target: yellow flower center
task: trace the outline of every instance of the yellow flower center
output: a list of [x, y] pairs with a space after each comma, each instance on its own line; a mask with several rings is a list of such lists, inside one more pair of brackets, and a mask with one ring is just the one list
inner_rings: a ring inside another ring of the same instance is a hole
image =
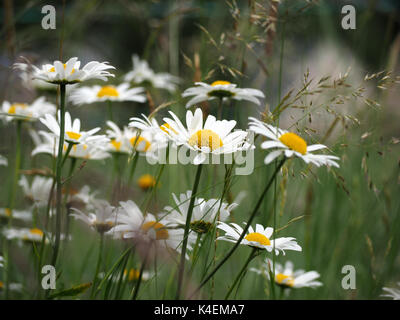
[[28, 107], [28, 105], [23, 103], [15, 103], [11, 105], [8, 111], [9, 114], [15, 114], [17, 109], [17, 108], [21, 108], [24, 109]]
[[230, 82], [222, 80], [216, 80], [218, 81], [214, 81], [211, 85], [212, 86], [223, 85], [227, 85], [231, 84]]
[[124, 275], [125, 277], [128, 273], [128, 281], [133, 281], [139, 279], [140, 273], [140, 271], [132, 268], [129, 271], [129, 275], [127, 269], [124, 270]]
[[198, 148], [207, 147], [208, 147], [213, 151], [223, 146], [223, 143], [221, 139], [218, 134], [217, 134], [211, 130], [207, 129], [202, 129], [204, 130], [199, 130], [191, 136], [188, 142], [190, 146], [196, 146], [196, 144]]
[[104, 86], [98, 91], [97, 96], [98, 97], [100, 98], [105, 97], [117, 97], [119, 96], [119, 92], [117, 90], [114, 86]]
[[29, 232], [33, 235], [36, 235], [43, 236], [43, 233], [40, 229], [36, 228], [33, 228], [32, 230], [31, 228]]
[[156, 240], [165, 240], [169, 238], [169, 234], [168, 231], [163, 224], [160, 223], [155, 221], [150, 221], [145, 223], [144, 223], [141, 228], [146, 232], [148, 232], [150, 228], [153, 228], [155, 230], [156, 234]]
[[5, 215], [8, 217], [10, 217], [12, 213], [11, 209], [7, 208], [5, 208], [4, 212], [5, 210]]
[[[50, 72], [55, 72], [55, 67], [53, 66], [50, 70]], [[72, 75], [75, 71], [74, 67], [71, 72]], [[66, 69], [66, 64], [63, 64], [64, 70]]]
[[160, 126], [160, 129], [164, 132], [168, 134], [169, 134], [169, 131], [166, 129], [170, 129], [168, 130], [175, 132], [173, 133], [177, 134], [176, 130], [175, 130], [172, 128], [171, 127], [168, 123], [164, 123], [164, 124]]
[[279, 139], [281, 142], [289, 148], [304, 155], [307, 151], [307, 144], [304, 139], [301, 138], [301, 137], [294, 133], [289, 132], [280, 136]]
[[111, 140], [111, 142], [110, 142], [113, 147], [118, 151], [120, 150], [122, 144], [123, 143], [119, 141], [119, 142], [114, 139], [115, 140]]
[[66, 132], [66, 133], [69, 138], [73, 140], [78, 140], [81, 136], [81, 134], [69, 131]]
[[256, 242], [262, 245], [267, 246], [271, 245], [270, 240], [264, 235], [260, 233], [254, 232], [255, 233], [250, 233], [247, 235], [246, 235], [245, 239], [248, 241]]
[[156, 182], [156, 181], [153, 176], [149, 174], [145, 174], [140, 177], [137, 182], [140, 188], [144, 190], [146, 190], [155, 186]]
[[276, 283], [281, 284], [279, 285], [284, 285], [292, 287], [294, 284], [294, 280], [292, 276], [281, 274], [283, 273], [279, 273], [275, 275], [275, 279]]
[[[136, 137], [136, 136], [130, 139], [130, 141], [132, 146], [135, 147], [136, 150], [141, 151], [148, 152], [146, 151], [150, 148], [151, 144], [147, 139], [142, 137], [143, 136]], [[143, 145], [144, 143], [144, 147], [142, 147]]]
[[0, 281], [0, 289], [2, 289], [4, 285], [3, 282]]

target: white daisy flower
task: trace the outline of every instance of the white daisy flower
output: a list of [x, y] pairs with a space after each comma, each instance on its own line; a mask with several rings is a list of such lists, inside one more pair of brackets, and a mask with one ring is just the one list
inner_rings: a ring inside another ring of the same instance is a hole
[[[287, 288], [301, 288], [305, 287], [316, 288], [323, 285], [321, 282], [315, 280], [321, 276], [318, 272], [314, 271], [310, 271], [306, 272], [301, 269], [294, 271], [294, 266], [291, 261], [287, 261], [284, 266], [276, 262], [275, 263], [275, 283], [280, 286]], [[273, 263], [271, 259], [266, 258], [262, 265], [260, 269], [250, 268], [250, 272], [251, 271], [264, 275], [268, 280], [270, 276], [269, 272], [273, 267]]]
[[25, 197], [29, 198], [35, 205], [39, 207], [43, 207], [47, 205], [52, 186], [53, 182], [53, 179], [39, 176], [35, 176], [30, 186], [26, 176], [22, 175], [19, 181], [19, 185], [22, 187]]
[[46, 101], [45, 97], [40, 97], [30, 104], [24, 103], [11, 103], [7, 101], [3, 101], [0, 117], [7, 122], [14, 120], [18, 120], [35, 121], [42, 117], [46, 115], [54, 115], [56, 112], [56, 106], [51, 103]]
[[0, 166], [8, 166], [8, 162], [7, 158], [3, 157], [5, 156], [0, 155]]
[[[88, 131], [81, 131], [81, 124], [80, 119], [76, 119], [72, 122], [69, 112], [65, 112], [65, 129], [64, 140], [69, 143], [74, 144], [87, 144], [91, 143], [93, 144], [98, 143], [102, 143], [109, 140], [103, 135], [94, 135], [101, 129], [98, 127]], [[40, 120], [52, 133], [55, 137], [59, 137], [60, 133], [60, 127], [59, 123], [54, 116], [50, 115], [45, 115], [45, 118], [40, 118]], [[60, 118], [60, 112], [58, 112], [58, 118]]]
[[104, 233], [110, 230], [114, 226], [116, 218], [115, 212], [116, 208], [110, 205], [107, 201], [103, 200], [97, 200], [92, 203], [94, 210], [87, 215], [81, 211], [75, 208], [71, 209], [77, 213], [72, 214], [70, 215], [83, 221], [93, 229], [100, 233]]
[[[31, 65], [33, 70], [32, 76], [33, 78], [55, 84], [71, 84], [93, 79], [99, 79], [107, 82], [107, 77], [114, 77], [114, 75], [105, 70], [114, 69], [114, 67], [108, 64], [108, 62], [102, 62], [92, 61], [88, 63], [81, 69], [80, 68], [81, 62], [75, 57], [68, 60], [64, 65], [61, 61], [56, 61], [52, 64], [44, 64], [41, 68]], [[21, 64], [20, 64], [16, 67], [23, 68]]]
[[[205, 233], [209, 231], [212, 225], [213, 225], [218, 221], [224, 221], [229, 217], [230, 213], [237, 205], [236, 203], [229, 204], [224, 202], [221, 203], [220, 199], [214, 199], [204, 200], [206, 199], [195, 197], [194, 204], [190, 224], [190, 228], [197, 233]], [[180, 193], [179, 198], [174, 194], [172, 194], [176, 206], [172, 207], [167, 205], [164, 210], [168, 218], [171, 222], [171, 225], [184, 226], [186, 222], [192, 191], [190, 189], [185, 193]]]
[[166, 123], [161, 124], [163, 125], [159, 125], [158, 121], [154, 118], [148, 118], [146, 115], [142, 114], [143, 119], [136, 117], [134, 117], [130, 118], [129, 127], [134, 128], [136, 129], [144, 132], [149, 131], [154, 135], [154, 140], [158, 141], [158, 143], [163, 144], [167, 143], [169, 134], [168, 129], [170, 129], [169, 125]]
[[[169, 229], [170, 220], [163, 218], [158, 219], [153, 215], [148, 212], [145, 216], [133, 201], [129, 201], [125, 202], [120, 202], [120, 207], [117, 213], [117, 217], [116, 226], [108, 232], [119, 238], [155, 243], [165, 248], [170, 248], [179, 252], [181, 249], [180, 247], [183, 240], [184, 231], [181, 229]], [[188, 249], [191, 249], [190, 243], [194, 243], [194, 238], [189, 235], [189, 240]]]
[[[110, 157], [110, 154], [106, 151], [108, 140], [102, 140], [84, 144], [73, 144], [72, 148], [69, 152], [68, 157], [83, 159], [88, 160], [102, 160]], [[34, 131], [30, 131], [31, 136], [34, 141], [35, 147], [31, 154], [32, 156], [43, 153], [48, 154], [56, 158], [58, 154], [58, 137], [54, 137], [52, 133], [41, 131], [38, 134]], [[68, 148], [68, 143], [65, 141], [63, 149], [63, 153], [64, 155]]]
[[33, 78], [33, 74], [34, 72], [31, 64], [27, 63], [14, 63], [13, 68], [14, 69], [16, 69], [20, 71], [19, 75], [25, 87], [29, 89], [33, 89], [45, 91], [56, 91], [58, 86], [55, 84], [49, 83], [45, 81]]
[[[123, 272], [123, 281], [126, 281], [133, 282], [138, 280], [140, 275], [140, 269], [132, 268], [127, 269], [125, 268]], [[144, 270], [142, 274], [142, 281], [147, 281], [154, 277], [154, 272]], [[119, 282], [120, 277], [120, 273], [117, 273], [112, 276], [111, 275], [111, 280], [115, 283]], [[105, 274], [104, 272], [103, 272], [99, 274], [99, 278], [102, 279], [104, 278]]]
[[334, 160], [339, 160], [340, 158], [332, 155], [314, 154], [311, 152], [322, 149], [327, 148], [325, 145], [319, 144], [310, 145], [308, 146], [305, 140], [296, 134], [264, 123], [250, 116], [249, 129], [257, 134], [264, 136], [268, 139], [261, 144], [261, 148], [266, 149], [276, 149], [269, 153], [264, 160], [265, 164], [269, 164], [274, 160], [281, 155], [283, 155], [287, 158], [295, 156], [304, 160], [307, 164], [311, 163], [317, 166], [325, 165], [339, 167], [339, 164]]
[[4, 258], [1, 256], [0, 257], [0, 267], [3, 267]]
[[[270, 239], [273, 233], [273, 228], [269, 227], [264, 228], [261, 224], [257, 224], [255, 230], [250, 226], [245, 237], [242, 239], [240, 244], [249, 246], [255, 248], [264, 249], [271, 253], [275, 245], [275, 252], [278, 256], [279, 252], [285, 254], [285, 250], [302, 251], [302, 249], [297, 243], [295, 238], [291, 237], [285, 237], [277, 238], [272, 240]], [[232, 223], [230, 225], [220, 221], [216, 227], [226, 232], [226, 234], [217, 238], [217, 240], [222, 240], [232, 242], [237, 242], [243, 230], [238, 224]]]
[[11, 213], [12, 213], [12, 217], [13, 219], [17, 219], [23, 221], [28, 222], [32, 220], [32, 213], [31, 211], [23, 210], [19, 210], [13, 209], [12, 211], [8, 208], [0, 208], [0, 218], [5, 218], [7, 219], [11, 217]]
[[193, 164], [199, 164], [207, 160], [207, 155], [214, 155], [231, 154], [243, 150], [247, 150], [252, 146], [246, 140], [248, 133], [242, 130], [238, 130], [231, 132], [236, 124], [236, 120], [218, 120], [213, 116], [209, 114], [203, 126], [203, 114], [201, 109], [197, 108], [194, 113], [187, 111], [186, 116], [186, 128], [172, 111], [169, 112], [173, 119], [167, 118], [163, 120], [169, 125], [163, 128], [169, 132], [168, 137], [178, 146], [182, 145], [197, 152], [193, 160]]
[[400, 300], [400, 281], [396, 284], [399, 286], [399, 288], [393, 288], [383, 287], [383, 291], [387, 292], [386, 293], [381, 295], [383, 297], [388, 297], [393, 299], [394, 300]]
[[145, 89], [141, 87], [128, 88], [131, 86], [127, 83], [123, 83], [115, 87], [111, 85], [104, 86], [100, 86], [96, 85], [91, 87], [83, 87], [76, 89], [70, 94], [69, 99], [74, 105], [91, 104], [91, 103], [109, 101], [116, 101], [120, 102], [125, 101], [133, 101], [142, 103], [146, 101], [146, 97], [144, 93]]
[[223, 99], [246, 100], [254, 103], [260, 106], [260, 102], [258, 98], [265, 98], [264, 94], [259, 90], [250, 88], [237, 88], [237, 85], [231, 83], [227, 81], [214, 81], [211, 85], [203, 82], [195, 82], [196, 87], [191, 87], [185, 90], [182, 94], [183, 97], [195, 96], [186, 103], [186, 109], [196, 104], [204, 101], [211, 100], [218, 98]]
[[174, 92], [177, 88], [177, 84], [181, 81], [179, 78], [167, 73], [156, 73], [151, 69], [146, 61], [140, 59], [137, 55], [133, 55], [132, 58], [133, 66], [133, 70], [127, 73], [124, 78], [124, 81], [131, 82], [138, 84], [145, 84], [147, 83], [156, 88], [166, 89], [170, 92]]
[[95, 208], [94, 204], [97, 203], [98, 199], [96, 199], [96, 194], [97, 196], [98, 191], [91, 191], [90, 187], [88, 185], [84, 185], [78, 192], [71, 194], [71, 197], [70, 202], [76, 202], [85, 204], [86, 210], [95, 210]]

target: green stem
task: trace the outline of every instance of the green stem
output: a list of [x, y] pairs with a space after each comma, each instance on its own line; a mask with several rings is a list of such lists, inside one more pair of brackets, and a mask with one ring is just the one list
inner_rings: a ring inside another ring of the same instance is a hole
[[188, 241], [190, 225], [196, 195], [199, 184], [203, 164], [198, 164], [197, 170], [193, 188], [192, 190], [192, 194], [189, 205], [186, 221], [183, 240], [181, 256], [179, 269], [178, 282], [178, 286], [176, 294], [176, 299], [180, 298], [183, 281], [183, 277], [184, 275], [186, 250]]
[[151, 250], [148, 250], [146, 254], [140, 270], [139, 277], [136, 284], [132, 295], [132, 299], [130, 300], [136, 300], [140, 287], [142, 281], [143, 273], [147, 264], [148, 257]]
[[273, 174], [259, 198], [250, 216], [249, 220], [248, 220], [244, 229], [238, 240], [232, 248], [227, 254], [220, 262], [209, 274], [193, 292], [189, 297], [190, 298], [197, 294], [200, 289], [204, 286], [225, 263], [235, 251], [237, 249], [248, 230], [258, 210], [262, 203], [265, 196], [280, 169], [283, 165], [286, 159], [287, 158], [283, 158], [275, 170]]
[[252, 259], [256, 256], [256, 248], [253, 248], [253, 249], [250, 254], [244, 265], [238, 274], [229, 290], [228, 291], [224, 299], [227, 300], [241, 277], [242, 277], [243, 272], [244, 273]]
[[56, 175], [56, 186], [57, 190], [56, 197], [56, 229], [54, 249], [52, 259], [52, 265], [55, 266], [57, 261], [58, 254], [60, 242], [61, 225], [62, 203], [62, 183], [61, 179], [63, 158], [63, 152], [65, 129], [65, 98], [66, 84], [60, 84], [60, 130], [58, 152], [57, 156]]
[[113, 121], [112, 105], [112, 102], [110, 101], [108, 101], [107, 110], [108, 108], [108, 116], [110, 121]]
[[95, 295], [94, 295], [96, 291], [95, 290], [96, 285], [101, 264], [103, 248], [104, 244], [104, 234], [102, 233], [100, 233], [99, 252], [98, 257], [97, 264], [94, 277], [93, 280], [91, 295], [91, 299], [93, 299]]

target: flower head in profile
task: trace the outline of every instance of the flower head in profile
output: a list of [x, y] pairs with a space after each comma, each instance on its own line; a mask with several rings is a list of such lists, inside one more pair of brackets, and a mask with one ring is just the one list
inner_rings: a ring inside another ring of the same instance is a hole
[[203, 82], [195, 82], [196, 87], [191, 87], [187, 89], [183, 92], [182, 96], [185, 97], [193, 96], [193, 98], [186, 103], [186, 109], [196, 104], [204, 101], [211, 100], [218, 98], [223, 99], [246, 100], [254, 103], [260, 106], [260, 102], [259, 98], [265, 98], [264, 94], [259, 90], [250, 88], [237, 88], [237, 85], [231, 83], [227, 81], [214, 81], [211, 85]]
[[31, 184], [29, 184], [28, 179], [24, 175], [19, 179], [19, 184], [22, 188], [25, 196], [32, 201], [35, 205], [39, 207], [43, 207], [47, 205], [49, 198], [50, 193], [52, 188], [53, 180], [54, 179], [50, 178], [39, 176], [34, 177]]
[[264, 160], [265, 164], [269, 164], [274, 160], [281, 155], [283, 155], [287, 158], [295, 156], [304, 160], [307, 164], [311, 163], [317, 166], [325, 165], [339, 167], [339, 164], [335, 161], [340, 159], [339, 158], [331, 155], [317, 154], [311, 153], [317, 150], [328, 148], [324, 145], [320, 144], [307, 145], [306, 141], [296, 134], [264, 123], [257, 119], [250, 117], [249, 128], [250, 130], [267, 138], [268, 139], [261, 144], [261, 148], [269, 150], [270, 149], [274, 150], [268, 154]]
[[197, 108], [193, 114], [189, 109], [186, 114], [186, 128], [174, 113], [170, 111], [172, 118], [163, 118], [168, 126], [164, 125], [164, 130], [168, 132], [168, 137], [178, 146], [184, 146], [192, 150], [198, 152], [193, 160], [194, 165], [202, 163], [207, 159], [207, 155], [215, 155], [232, 154], [239, 151], [247, 150], [251, 147], [246, 140], [248, 134], [246, 131], [240, 130], [232, 131], [236, 124], [236, 120], [218, 120], [210, 114], [203, 125], [203, 114], [201, 109]]
[[[242, 240], [240, 244], [249, 246], [255, 248], [267, 250], [268, 252], [272, 252], [274, 248], [277, 255], [281, 252], [285, 255], [285, 250], [302, 251], [302, 249], [297, 243], [295, 238], [291, 237], [283, 237], [279, 238], [271, 239], [273, 232], [273, 228], [269, 227], [264, 228], [261, 224], [257, 224], [255, 230], [250, 226], [246, 234]], [[225, 235], [217, 238], [217, 240], [222, 240], [232, 242], [237, 242], [242, 234], [243, 230], [240, 226], [234, 223], [228, 224], [220, 221], [216, 227], [224, 231], [225, 231]]]
[[381, 294], [382, 297], [388, 297], [393, 299], [394, 300], [400, 300], [400, 281], [396, 284], [399, 286], [399, 288], [393, 288], [383, 287], [383, 292], [384, 290], [385, 294]]
[[0, 218], [3, 218], [8, 219], [12, 216], [13, 221], [15, 219], [27, 222], [32, 221], [32, 212], [27, 210], [18, 210], [14, 209], [12, 210], [9, 208], [0, 208]]
[[[44, 235], [45, 234], [46, 238], [46, 243], [49, 243], [49, 241], [53, 241], [54, 239], [53, 235], [47, 232], [45, 233], [40, 229], [35, 227], [36, 228], [15, 228], [9, 227], [11, 228], [7, 228], [3, 229], [3, 234], [7, 240], [16, 240], [26, 242], [41, 242]], [[66, 238], [65, 234], [61, 234], [61, 239], [65, 239]], [[68, 239], [72, 238], [69, 235]]]
[[122, 102], [123, 101], [133, 101], [142, 103], [146, 101], [146, 97], [144, 93], [145, 88], [139, 87], [130, 88], [130, 85], [127, 83], [123, 83], [117, 86], [109, 85], [101, 86], [97, 85], [90, 87], [84, 87], [78, 88], [72, 91], [68, 99], [75, 105], [89, 104], [97, 102], [112, 101]]
[[[107, 139], [96, 140], [78, 144], [74, 143], [67, 157], [89, 160], [102, 160], [111, 156], [106, 150], [109, 140]], [[54, 134], [40, 130], [38, 134], [36, 131], [31, 131], [30, 134], [34, 142], [35, 146], [31, 154], [34, 156], [38, 154], [48, 154], [56, 158], [58, 154], [58, 144], [59, 138], [54, 136]], [[63, 154], [65, 154], [68, 149], [69, 143], [65, 141], [63, 149]]]
[[71, 209], [76, 213], [70, 214], [77, 219], [81, 220], [91, 227], [93, 229], [102, 234], [109, 231], [113, 227], [115, 223], [116, 217], [115, 212], [116, 214], [116, 208], [110, 205], [107, 201], [103, 200], [97, 200], [92, 203], [93, 208], [93, 212], [86, 214], [75, 208]]
[[14, 120], [37, 121], [41, 117], [47, 115], [55, 115], [56, 111], [56, 106], [51, 103], [46, 101], [45, 97], [39, 97], [34, 101], [30, 104], [17, 102], [13, 103], [6, 101], [3, 102], [0, 117], [7, 122]]
[[[65, 127], [64, 140], [71, 144], [101, 143], [109, 140], [103, 135], [95, 135], [100, 129], [99, 127], [92, 129], [88, 131], [81, 131], [81, 121], [77, 118], [73, 122], [69, 113], [70, 112], [65, 112]], [[54, 116], [50, 115], [45, 115], [45, 117], [39, 119], [51, 132], [54, 137], [59, 137], [60, 133], [60, 127], [59, 123]], [[58, 112], [58, 118], [60, 118], [60, 112]]]
[[[56, 61], [52, 64], [45, 64], [40, 68], [32, 65], [33, 70], [32, 75], [33, 78], [55, 84], [72, 84], [92, 79], [99, 79], [107, 82], [107, 77], [113, 77], [115, 76], [106, 70], [115, 69], [114, 67], [105, 62], [92, 61], [88, 63], [82, 68], [80, 68], [81, 63], [76, 56], [69, 59], [65, 64], [60, 61]], [[19, 68], [23, 67], [20, 63]]]
[[[212, 199], [206, 200], [199, 197], [195, 197], [190, 226], [191, 230], [198, 233], [207, 233], [213, 225], [214, 225], [219, 221], [224, 221], [230, 216], [230, 212], [238, 205], [234, 203], [230, 204], [223, 202], [219, 199]], [[170, 221], [172, 225], [183, 226], [185, 225], [190, 202], [192, 194], [192, 190], [189, 190], [185, 193], [181, 193], [178, 198], [175, 194], [172, 194], [175, 204], [174, 206], [166, 206], [163, 211]]]
[[[294, 270], [294, 266], [291, 261], [287, 261], [284, 266], [276, 262], [275, 263], [275, 281], [276, 284], [284, 288], [304, 288], [302, 287], [316, 288], [323, 285], [321, 282], [315, 280], [321, 276], [318, 272], [314, 271], [310, 271], [306, 272], [300, 269], [298, 270]], [[268, 280], [270, 276], [270, 272], [273, 268], [273, 264], [272, 259], [266, 258], [262, 265], [260, 269], [252, 268], [250, 270], [262, 275], [263, 274]]]
[[147, 61], [141, 60], [137, 55], [133, 55], [132, 58], [133, 66], [133, 70], [130, 71], [125, 75], [124, 80], [125, 81], [143, 85], [148, 84], [155, 88], [167, 89], [170, 93], [176, 91], [177, 85], [180, 81], [180, 79], [168, 73], [155, 73], [148, 65]]

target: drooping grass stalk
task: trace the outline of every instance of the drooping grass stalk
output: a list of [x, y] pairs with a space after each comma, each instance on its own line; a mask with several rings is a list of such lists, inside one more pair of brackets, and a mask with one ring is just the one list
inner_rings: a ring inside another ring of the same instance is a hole
[[178, 274], [178, 285], [176, 295], [176, 299], [180, 299], [183, 280], [185, 268], [186, 252], [190, 228], [190, 224], [194, 206], [195, 199], [200, 180], [201, 173], [203, 164], [199, 164], [198, 166], [192, 191], [192, 195], [190, 201], [185, 225], [183, 241], [182, 246], [181, 256]]
[[63, 152], [64, 141], [65, 129], [65, 100], [66, 84], [60, 84], [60, 127], [59, 142], [57, 158], [56, 173], [56, 186], [57, 190], [56, 199], [56, 224], [55, 241], [52, 259], [51, 263], [55, 267], [57, 260], [60, 243], [61, 230], [62, 200], [62, 183], [61, 176], [62, 172]]
[[102, 260], [102, 256], [104, 244], [104, 234], [102, 231], [99, 236], [99, 250], [97, 263], [94, 277], [92, 283], [92, 288], [90, 297], [92, 300], [95, 296], [95, 289], [97, 282], [100, 268]]
[[236, 277], [233, 283], [229, 289], [224, 299], [227, 300], [238, 282], [246, 270], [249, 264], [257, 254], [257, 248], [253, 248], [248, 258], [240, 271]]
[[199, 290], [214, 276], [214, 275], [226, 262], [236, 250], [240, 244], [248, 230], [258, 210], [261, 205], [266, 194], [271, 186], [277, 175], [280, 169], [283, 165], [286, 159], [287, 158], [283, 158], [275, 169], [275, 170], [269, 181], [266, 185], [257, 202], [252, 212], [248, 221], [247, 222], [245, 227], [238, 240], [231, 249], [226, 255], [201, 283], [190, 295], [189, 298], [191, 298], [200, 291]]

